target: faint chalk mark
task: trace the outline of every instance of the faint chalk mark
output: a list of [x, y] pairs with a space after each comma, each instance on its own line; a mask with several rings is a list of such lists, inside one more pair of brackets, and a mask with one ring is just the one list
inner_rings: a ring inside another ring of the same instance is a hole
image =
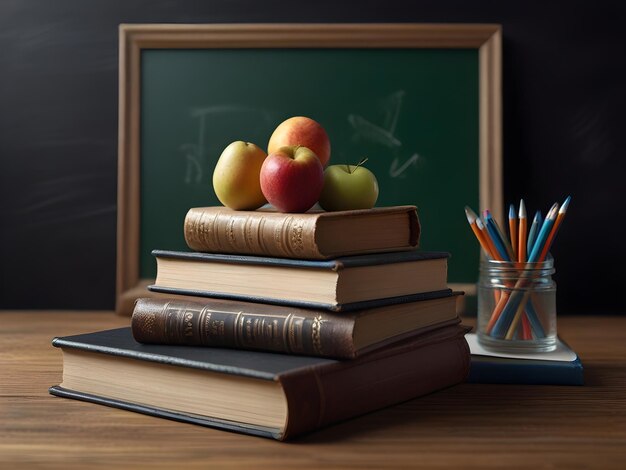
[[407, 175], [404, 173], [411, 165], [416, 166], [418, 161], [420, 157], [417, 153], [414, 153], [409, 159], [402, 164], [403, 165], [398, 166], [400, 160], [396, 157], [393, 161], [389, 170], [389, 175], [393, 178], [399, 178], [397, 177], [403, 178]]
[[355, 114], [349, 114], [348, 121], [356, 133], [352, 136], [356, 140], [362, 138], [390, 148], [398, 148], [402, 146], [402, 142], [394, 135], [397, 125], [401, 108], [406, 94], [404, 90], [398, 90], [383, 100], [383, 106], [385, 113], [384, 121], [382, 126], [372, 122], [362, 116]]

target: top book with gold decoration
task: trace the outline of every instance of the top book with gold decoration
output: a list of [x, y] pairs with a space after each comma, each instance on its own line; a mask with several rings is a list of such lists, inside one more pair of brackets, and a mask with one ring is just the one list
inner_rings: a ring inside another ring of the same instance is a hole
[[185, 240], [191, 250], [200, 252], [254, 255], [296, 259], [325, 259], [364, 254], [403, 251], [417, 248], [420, 236], [420, 226], [416, 207], [409, 205], [356, 210], [329, 212], [313, 210], [303, 213], [281, 213], [269, 208], [251, 211], [233, 210], [223, 206], [190, 208], [183, 223]]

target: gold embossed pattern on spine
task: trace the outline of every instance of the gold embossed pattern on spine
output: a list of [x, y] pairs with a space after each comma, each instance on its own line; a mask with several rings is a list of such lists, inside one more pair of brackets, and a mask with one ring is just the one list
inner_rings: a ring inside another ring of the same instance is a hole
[[315, 352], [321, 355], [323, 354], [322, 344], [321, 337], [321, 333], [323, 321], [321, 316], [317, 316], [313, 319], [312, 330], [312, 341]]
[[295, 258], [315, 258], [321, 256], [315, 242], [315, 226], [317, 218], [280, 214], [259, 211], [254, 213], [213, 210], [190, 209], [185, 219], [184, 234], [187, 245], [194, 251], [240, 254], [251, 254]]
[[[192, 301], [153, 299], [138, 299], [132, 319], [132, 328], [135, 339], [140, 342], [161, 344], [222, 347], [229, 347], [321, 356], [328, 357], [351, 357], [353, 320], [344, 317], [330, 319], [323, 313], [311, 312], [306, 309], [293, 309], [286, 307], [256, 305], [247, 307], [243, 304], [214, 300], [207, 304]], [[249, 310], [259, 308], [258, 312]]]

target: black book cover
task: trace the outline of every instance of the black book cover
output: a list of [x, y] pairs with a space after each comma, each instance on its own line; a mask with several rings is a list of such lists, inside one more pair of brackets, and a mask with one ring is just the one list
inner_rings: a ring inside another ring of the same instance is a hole
[[469, 349], [464, 338], [467, 328], [459, 326], [448, 326], [396, 344], [354, 360], [342, 360], [241, 350], [180, 346], [145, 345], [134, 341], [130, 327], [53, 339], [53, 346], [65, 349], [71, 349], [181, 367], [278, 382], [284, 391], [288, 413], [288, 420], [282, 429], [185, 413], [184, 411], [159, 408], [143, 403], [127, 401], [66, 388], [61, 385], [49, 388], [51, 394], [105, 405], [169, 419], [282, 440], [355, 416], [417, 397], [462, 382], [467, 375], [469, 368]]

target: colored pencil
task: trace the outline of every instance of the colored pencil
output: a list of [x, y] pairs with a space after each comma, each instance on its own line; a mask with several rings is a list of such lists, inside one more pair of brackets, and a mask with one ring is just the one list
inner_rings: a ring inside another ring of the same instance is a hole
[[512, 255], [511, 260], [514, 261], [518, 260], [518, 254], [517, 256], [518, 248], [518, 244], [517, 240], [518, 236], [518, 229], [517, 227], [518, 223], [514, 205], [510, 203], [509, 210], [509, 214], [508, 218], [509, 224], [510, 244], [512, 248]]
[[486, 333], [491, 335], [492, 330], [495, 326], [508, 302], [508, 300], [510, 297], [510, 291], [504, 291], [501, 295], [500, 300], [498, 301], [489, 321], [485, 329]]
[[510, 246], [507, 247], [508, 243], [502, 232], [496, 222], [491, 215], [489, 210], [485, 210], [484, 213], [485, 225], [490, 236], [498, 252], [504, 261], [512, 261], [512, 255]]
[[520, 302], [506, 334], [504, 339], [513, 339], [515, 332], [520, 321], [523, 315], [524, 309], [529, 297], [529, 291], [525, 291], [523, 296]]
[[[513, 318], [507, 330], [506, 337], [512, 335], [517, 327], [521, 318], [522, 322], [525, 316], [528, 320], [532, 331], [534, 331], [537, 338], [545, 338], [545, 330], [544, 330], [540, 320], [540, 316], [535, 308], [532, 300], [532, 296], [528, 297], [529, 291], [525, 291], [524, 294], [517, 294], [517, 296], [522, 295], [522, 298]], [[511, 299], [514, 301], [517, 299]]]
[[[518, 246], [517, 254], [519, 263], [522, 263], [526, 261], [527, 236], [527, 215], [524, 201], [522, 198], [520, 201], [518, 217], [519, 221]], [[532, 339], [532, 335], [531, 326], [526, 311], [524, 311], [522, 315], [522, 325], [521, 338], [524, 340], [528, 340]]]
[[568, 196], [560, 208], [556, 219], [548, 237], [542, 249], [539, 259], [540, 261], [544, 261], [547, 255], [556, 235], [563, 220], [566, 214], [569, 204], [571, 200], [571, 196]]
[[525, 313], [522, 317], [522, 339], [525, 340], [531, 340], [532, 338], [532, 332], [531, 325], [526, 314]]
[[517, 257], [518, 262], [526, 262], [527, 232], [527, 215], [525, 205], [522, 198], [520, 201], [519, 214], [518, 213], [519, 222], [518, 245], [517, 253], [518, 259]]
[[476, 225], [480, 231], [483, 238], [485, 242], [489, 249], [489, 252], [492, 258], [498, 261], [502, 261], [502, 259], [493, 243], [483, 222], [480, 218], [476, 218]]
[[546, 217], [537, 236], [532, 249], [528, 256], [528, 262], [534, 263], [540, 261], [539, 257], [554, 225], [557, 216], [557, 212], [559, 207], [558, 203], [554, 203]]
[[493, 259], [494, 257], [492, 250], [485, 238], [485, 235], [481, 229], [478, 225], [478, 222], [482, 224], [476, 213], [469, 207], [465, 205], [465, 211], [468, 222], [474, 234], [485, 253], [489, 258]]
[[539, 229], [542, 223], [542, 216], [540, 211], [536, 211], [528, 236], [527, 243], [527, 253], [529, 253], [532, 249]]

